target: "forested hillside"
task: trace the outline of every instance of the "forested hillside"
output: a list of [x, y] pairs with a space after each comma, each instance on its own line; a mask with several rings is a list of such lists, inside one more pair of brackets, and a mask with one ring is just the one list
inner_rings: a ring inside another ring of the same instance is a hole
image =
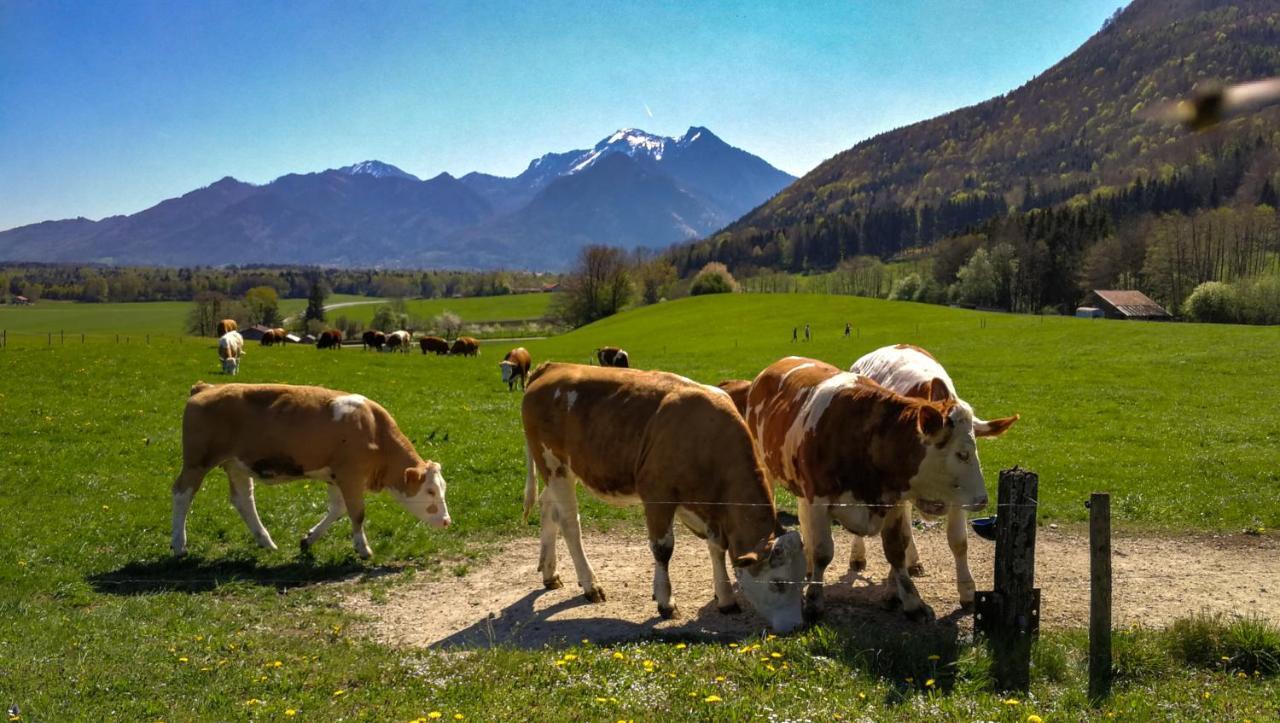
[[851, 258], [868, 255], [886, 259], [923, 250], [946, 252], [942, 264], [934, 264], [932, 296], [945, 296], [958, 271], [980, 247], [999, 268], [1000, 288], [980, 301], [1022, 310], [1071, 306], [1090, 286], [1138, 286], [1176, 307], [1199, 281], [1259, 273], [1279, 252], [1274, 216], [1257, 205], [1275, 206], [1280, 180], [1280, 108], [1238, 118], [1205, 133], [1193, 134], [1155, 112], [1206, 81], [1237, 82], [1280, 74], [1280, 5], [1268, 0], [1135, 0], [1073, 54], [1015, 91], [980, 104], [874, 137], [832, 158], [739, 221], [699, 243], [672, 249], [676, 262], [687, 273], [712, 260], [724, 262], [741, 275], [761, 268], [799, 272], [834, 269]]

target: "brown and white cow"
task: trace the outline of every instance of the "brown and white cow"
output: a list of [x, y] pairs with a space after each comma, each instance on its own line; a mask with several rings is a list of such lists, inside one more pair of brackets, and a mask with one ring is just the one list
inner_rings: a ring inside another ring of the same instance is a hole
[[230, 331], [237, 331], [238, 327], [237, 322], [233, 319], [223, 319], [218, 322], [216, 328], [216, 335], [220, 338]]
[[262, 346], [284, 345], [287, 341], [287, 332], [282, 328], [275, 328], [264, 332], [261, 341]]
[[[988, 500], [968, 421], [951, 400], [937, 402], [898, 395], [865, 376], [844, 372], [821, 361], [789, 356], [767, 367], [754, 379], [748, 396], [746, 421], [760, 447], [770, 477], [796, 496], [811, 583], [805, 593], [808, 613], [821, 614], [823, 575], [833, 556], [832, 517], [857, 535], [877, 534], [904, 498], [930, 513], [940, 514], [953, 505], [973, 510], [985, 508]], [[932, 617], [932, 610], [922, 601], [907, 571], [905, 544], [887, 544], [886, 553], [903, 610], [912, 618]], [[885, 537], [889, 543], [906, 540], [901, 532]], [[906, 525], [909, 520], [895, 515], [895, 524]]]
[[[987, 421], [977, 418], [969, 404], [959, 398], [953, 382], [941, 364], [926, 350], [905, 343], [877, 349], [858, 359], [850, 368], [851, 372], [866, 375], [899, 394], [933, 400], [953, 400], [956, 408], [955, 414], [967, 418], [969, 422], [960, 426], [969, 427], [974, 437], [995, 437], [1002, 434], [1019, 419], [1019, 415]], [[957, 586], [962, 609], [972, 609], [975, 596], [975, 582], [967, 562], [967, 524], [963, 508], [953, 506], [946, 510], [948, 543], [955, 560]], [[894, 529], [905, 535], [908, 571], [913, 576], [924, 572], [911, 530], [911, 504], [905, 500], [896, 511], [889, 514], [905, 516], [907, 525], [888, 520], [881, 532], [882, 538]], [[850, 569], [857, 572], [866, 568], [865, 542], [861, 536], [855, 536], [850, 558]], [[973, 455], [974, 465], [979, 463], [975, 444]], [[886, 550], [890, 543], [885, 541]]]
[[222, 335], [219, 339], [218, 351], [223, 373], [230, 375], [237, 375], [238, 371], [240, 358], [243, 354], [244, 342], [242, 335], [234, 329]]
[[316, 349], [328, 349], [341, 350], [343, 339], [343, 332], [332, 328], [321, 333], [317, 340]]
[[739, 412], [745, 419], [746, 415], [746, 404], [752, 380], [730, 379], [719, 382], [717, 386], [728, 394]]
[[453, 343], [450, 348], [449, 355], [475, 356], [479, 354], [479, 342], [475, 338], [467, 336], [459, 336]]
[[528, 351], [522, 347], [518, 347], [508, 352], [503, 361], [499, 363], [503, 382], [508, 384], [509, 391], [513, 390], [518, 382], [521, 389], [525, 389], [527, 377], [531, 367], [531, 357]]
[[372, 555], [364, 533], [364, 493], [386, 490], [415, 517], [436, 527], [447, 527], [451, 521], [445, 501], [445, 484], [439, 464], [422, 459], [388, 412], [378, 404], [359, 395], [310, 386], [230, 384], [214, 386], [201, 382], [192, 387], [183, 416], [183, 467], [173, 486], [172, 551], [179, 557], [187, 555], [186, 520], [193, 498], [210, 469], [221, 465], [230, 480], [231, 501], [260, 546], [276, 550], [275, 543], [259, 519], [254, 498], [254, 479], [271, 484], [306, 478], [328, 483], [329, 513], [300, 540], [304, 552], [322, 536], [332, 524], [346, 514], [352, 519], [354, 549], [363, 559]]
[[444, 355], [449, 353], [449, 343], [443, 338], [436, 336], [425, 336], [418, 341], [423, 354], [433, 353], [437, 355]]
[[373, 349], [377, 351], [381, 351], [386, 343], [386, 334], [380, 331], [374, 330], [366, 330], [362, 335], [363, 348], [366, 350]]
[[677, 613], [667, 567], [674, 548], [673, 520], [678, 517], [694, 534], [705, 539], [711, 556], [716, 604], [725, 613], [738, 610], [724, 560], [728, 551], [745, 598], [773, 629], [786, 632], [802, 625], [800, 590], [796, 584], [804, 569], [799, 535], [778, 525], [772, 493], [747, 429], [727, 397], [717, 389], [665, 372], [614, 369], [572, 364], [544, 363], [532, 373], [522, 406], [528, 469], [524, 498], [526, 518], [538, 498], [535, 471], [547, 485], [541, 501], [541, 550], [539, 567], [546, 588], [561, 587], [556, 558], [556, 537], [562, 531], [587, 600], [600, 602], [606, 598], [582, 549], [575, 480], [580, 480], [596, 496], [616, 504], [642, 503], [655, 565], [654, 594], [660, 616], [668, 619]]
[[617, 347], [607, 346], [596, 349], [595, 353], [598, 361], [601, 366], [625, 368], [629, 368], [629, 357], [626, 351]]
[[403, 330], [391, 332], [386, 335], [386, 351], [398, 351], [402, 353], [410, 353], [412, 342], [412, 336], [411, 332]]

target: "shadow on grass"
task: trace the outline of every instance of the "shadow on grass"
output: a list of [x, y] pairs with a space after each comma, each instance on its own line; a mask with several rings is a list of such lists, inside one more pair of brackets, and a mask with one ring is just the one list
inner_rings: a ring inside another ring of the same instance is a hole
[[196, 557], [143, 562], [131, 562], [115, 570], [87, 576], [87, 581], [99, 593], [125, 596], [167, 592], [204, 593], [229, 584], [243, 583], [274, 588], [281, 591], [321, 583], [374, 579], [401, 572], [404, 567], [391, 565], [369, 566], [355, 560], [320, 562], [307, 558], [276, 564], [262, 564], [252, 559], [228, 559], [206, 560]]

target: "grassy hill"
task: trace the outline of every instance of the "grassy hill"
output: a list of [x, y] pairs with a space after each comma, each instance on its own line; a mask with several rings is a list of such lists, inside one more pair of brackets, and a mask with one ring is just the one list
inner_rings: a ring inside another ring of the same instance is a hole
[[[985, 653], [952, 640], [939, 649], [931, 627], [912, 645], [890, 637], [849, 639], [889, 650], [872, 661], [827, 627], [766, 643], [792, 666], [776, 674], [719, 643], [626, 645], [625, 665], [591, 645], [575, 650], [585, 666], [570, 675], [554, 662], [562, 651], [499, 651], [465, 654], [393, 649], [348, 633], [354, 619], [336, 603], [340, 595], [392, 596], [398, 579], [460, 575], [504, 538], [537, 534], [519, 521], [524, 468], [518, 394], [500, 384], [496, 361], [509, 345], [486, 344], [479, 359], [289, 348], [250, 348], [236, 381], [314, 383], [364, 394], [385, 404], [424, 455], [443, 462], [454, 526], [446, 532], [425, 529], [382, 495], [371, 500], [366, 528], [376, 556], [370, 567], [355, 560], [343, 523], [317, 547], [314, 560], [299, 559], [292, 541], [323, 515], [324, 494], [317, 483], [259, 487], [258, 508], [283, 549], [274, 553], [255, 549], [227, 498], [221, 472], [211, 473], [189, 519], [191, 560], [168, 560], [169, 488], [179, 463], [181, 409], [194, 380], [222, 382], [212, 341], [190, 338], [163, 347], [96, 343], [73, 347], [14, 346], [0, 352], [0, 402], [8, 421], [0, 431], [0, 517], [0, 704], [20, 703], [26, 719], [162, 718], [166, 720], [286, 717], [411, 719], [437, 709], [481, 720], [522, 716], [541, 721], [574, 706], [594, 718], [641, 717], [660, 709], [678, 718], [750, 717], [766, 705], [785, 718], [836, 713], [900, 719], [985, 718], [1022, 721], [1030, 713], [1085, 718], [1080, 635], [1048, 632], [1042, 637], [1032, 695], [1013, 707], [985, 688]], [[631, 311], [561, 337], [527, 343], [535, 359], [583, 360], [601, 343], [625, 345], [635, 366], [666, 368], [705, 382], [749, 376], [784, 354], [812, 355], [843, 366], [878, 345], [909, 340], [935, 351], [980, 415], [1023, 414], [1023, 420], [1004, 438], [979, 445], [990, 484], [1000, 468], [1018, 464], [1041, 473], [1041, 521], [1081, 521], [1088, 491], [1111, 490], [1117, 528], [1204, 531], [1280, 526], [1275, 450], [1280, 437], [1280, 413], [1262, 401], [1277, 398], [1277, 329], [1129, 323], [987, 314], [905, 303], [806, 295], [699, 297]], [[1131, 667], [1109, 709], [1138, 718], [1259, 716], [1278, 691], [1274, 676], [1239, 680], [1227, 670], [1172, 669], [1150, 638], [1117, 645]], [[639, 512], [586, 501], [582, 516], [587, 527], [641, 527]], [[815, 341], [792, 344], [791, 328], [811, 323]], [[638, 663], [648, 657], [675, 678], [647, 674]], [[848, 340], [840, 335], [846, 320], [859, 330]], [[923, 685], [935, 675], [946, 692]], [[723, 707], [704, 701], [719, 690]]]

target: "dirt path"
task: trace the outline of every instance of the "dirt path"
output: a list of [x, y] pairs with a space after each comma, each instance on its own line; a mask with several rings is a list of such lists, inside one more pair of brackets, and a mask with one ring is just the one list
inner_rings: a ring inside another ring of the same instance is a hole
[[[561, 541], [559, 557], [566, 588], [544, 592], [536, 567], [538, 542], [535, 536], [512, 542], [465, 577], [440, 581], [424, 581], [394, 588], [387, 603], [371, 603], [368, 594], [349, 596], [348, 607], [371, 617], [373, 635], [390, 643], [438, 647], [487, 647], [496, 644], [533, 647], [588, 638], [595, 642], [658, 637], [737, 639], [759, 633], [764, 623], [749, 612], [729, 617], [719, 613], [712, 602], [710, 569], [705, 546], [690, 535], [679, 536], [670, 571], [680, 615], [669, 622], [657, 617], [651, 597], [652, 559], [642, 530], [587, 535], [583, 543], [609, 599], [605, 604], [587, 604], [574, 581], [572, 565]], [[1113, 539], [1115, 625], [1160, 625], [1197, 611], [1256, 614], [1280, 621], [1280, 539], [1249, 537], [1144, 537]], [[1037, 532], [1037, 583], [1042, 589], [1042, 626], [1085, 627], [1088, 609], [1088, 539], [1044, 527]], [[887, 571], [878, 540], [868, 540], [868, 571], [857, 577], [846, 574], [849, 535], [837, 533], [837, 557], [827, 576], [827, 622], [838, 626], [868, 619], [897, 624], [902, 616], [883, 607], [889, 589], [881, 584]], [[952, 559], [941, 528], [917, 532], [917, 542], [928, 574], [916, 579], [922, 594], [943, 622], [968, 628], [971, 618], [958, 610]], [[970, 537], [970, 562], [980, 591], [991, 587], [993, 543]]]

